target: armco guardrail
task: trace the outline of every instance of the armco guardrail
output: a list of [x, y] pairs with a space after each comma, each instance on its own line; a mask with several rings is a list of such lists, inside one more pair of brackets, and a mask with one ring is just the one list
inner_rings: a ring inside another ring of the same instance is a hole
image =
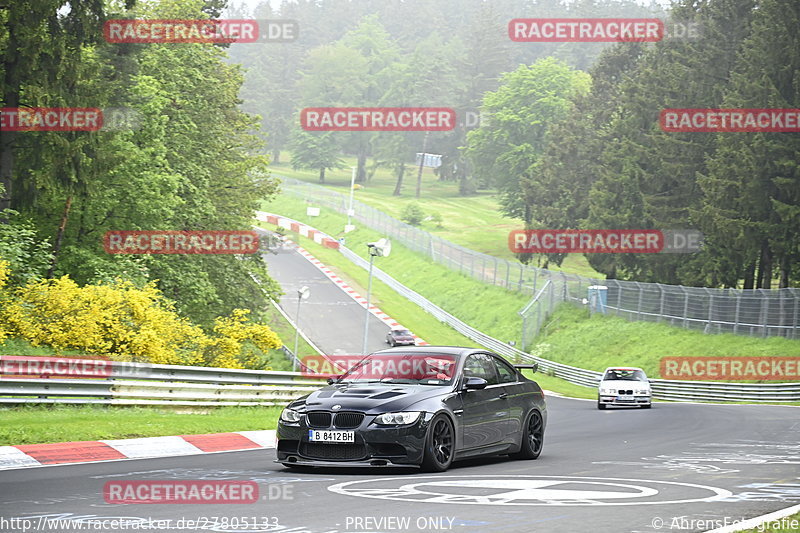
[[[0, 404], [56, 403], [63, 404], [158, 405], [203, 406], [284, 405], [293, 399], [323, 386], [323, 381], [313, 379], [296, 372], [247, 370], [169, 365], [154, 365], [141, 363], [109, 362], [110, 372], [108, 378], [88, 379], [70, 379], [12, 376], [3, 376], [0, 380]], [[18, 358], [4, 355], [3, 360], [13, 360]]]

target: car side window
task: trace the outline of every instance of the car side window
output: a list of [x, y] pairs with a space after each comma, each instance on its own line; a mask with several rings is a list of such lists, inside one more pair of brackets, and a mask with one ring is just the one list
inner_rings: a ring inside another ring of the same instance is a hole
[[513, 383], [517, 381], [517, 374], [515, 370], [509, 365], [503, 361], [497, 358], [493, 357], [494, 364], [495, 364], [499, 379], [499, 383]]
[[488, 385], [498, 384], [498, 379], [494, 364], [489, 356], [482, 354], [473, 354], [466, 359], [464, 369], [464, 377], [477, 377], [485, 379]]

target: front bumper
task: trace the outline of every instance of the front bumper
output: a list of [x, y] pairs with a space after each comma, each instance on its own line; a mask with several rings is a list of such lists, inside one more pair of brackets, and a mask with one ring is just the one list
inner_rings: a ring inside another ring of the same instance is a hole
[[624, 400], [615, 395], [600, 395], [598, 398], [598, 402], [605, 405], [626, 406], [630, 406], [651, 405], [651, 395], [635, 395], [632, 400]]
[[[367, 415], [358, 428], [348, 429], [355, 432], [355, 443], [318, 443], [309, 441], [309, 429], [305, 416], [298, 426], [279, 422], [277, 432], [277, 462], [284, 464], [316, 466], [332, 466], [355, 467], [395, 466], [400, 467], [418, 466], [422, 463], [426, 434], [430, 415], [423, 413], [419, 420], [408, 426], [378, 426], [372, 423], [375, 415]], [[316, 427], [312, 429], [339, 429]]]
[[403, 345], [416, 345], [416, 341], [415, 339], [405, 340], [393, 339], [394, 344], [398, 346]]

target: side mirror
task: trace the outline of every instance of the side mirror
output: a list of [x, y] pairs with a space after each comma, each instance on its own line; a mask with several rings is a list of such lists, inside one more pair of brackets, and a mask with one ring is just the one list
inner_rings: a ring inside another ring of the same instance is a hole
[[531, 364], [517, 364], [513, 365], [515, 368], [519, 370], [528, 369], [532, 370], [533, 373], [536, 373], [538, 370], [538, 363], [533, 363]]
[[488, 383], [485, 379], [478, 377], [468, 377], [465, 382], [463, 386], [464, 390], [478, 390], [485, 389]]

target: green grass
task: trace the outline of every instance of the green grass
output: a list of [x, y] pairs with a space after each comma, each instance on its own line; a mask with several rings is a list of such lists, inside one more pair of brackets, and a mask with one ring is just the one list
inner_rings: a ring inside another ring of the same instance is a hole
[[[417, 202], [426, 215], [440, 214], [444, 222], [439, 226], [431, 221], [424, 221], [420, 228], [467, 248], [490, 255], [516, 261], [507, 244], [509, 231], [523, 228], [522, 221], [501, 215], [499, 201], [495, 192], [480, 191], [470, 197], [459, 196], [457, 182], [440, 181], [430, 168], [423, 169], [421, 196], [418, 200], [415, 196], [418, 167], [406, 172], [401, 196], [393, 196], [396, 179], [387, 168], [379, 168], [373, 178], [354, 193], [354, 198], [400, 220], [404, 208], [410, 203]], [[318, 172], [293, 170], [289, 163], [291, 154], [281, 153], [281, 163], [272, 165], [273, 173], [278, 176], [285, 176], [324, 186], [345, 195], [349, 194], [351, 167], [356, 164], [355, 158], [345, 157], [346, 168], [326, 172], [326, 184], [318, 184]], [[552, 264], [548, 268], [600, 279], [606, 278], [594, 270], [582, 254], [569, 254], [560, 268]]]
[[[800, 531], [800, 513], [796, 513], [782, 519], [774, 520], [770, 522], [766, 522], [755, 528], [741, 531], [741, 533], [796, 533]], [[770, 527], [774, 525], [779, 527]]]
[[709, 334], [658, 323], [642, 322], [630, 322], [621, 318], [596, 314], [590, 317], [587, 309], [578, 308], [571, 305], [561, 305], [545, 324], [542, 335], [537, 340], [536, 354], [547, 359], [583, 368], [601, 371], [609, 366], [618, 365], [639, 366], [651, 377], [660, 377], [660, 361], [662, 357], [712, 356], [716, 357], [737, 356], [800, 356], [800, 341], [776, 337], [766, 339], [730, 334]]
[[64, 356], [79, 356], [84, 355], [82, 351], [68, 349], [64, 350], [56, 350], [49, 346], [34, 346], [26, 340], [18, 338], [5, 338], [4, 342], [0, 342], [0, 355], [44, 356], [51, 356], [55, 355]]
[[115, 439], [271, 429], [275, 429], [281, 407], [223, 407], [198, 410], [129, 407], [65, 406], [27, 406], [0, 409], [0, 445], [13, 445], [108, 439]]
[[597, 388], [593, 387], [588, 387], [571, 383], [556, 377], [547, 375], [540, 372], [534, 373], [529, 370], [523, 370], [523, 374], [529, 378], [534, 380], [545, 390], [555, 392], [565, 396], [576, 398], [590, 399], [594, 400], [597, 399]]

